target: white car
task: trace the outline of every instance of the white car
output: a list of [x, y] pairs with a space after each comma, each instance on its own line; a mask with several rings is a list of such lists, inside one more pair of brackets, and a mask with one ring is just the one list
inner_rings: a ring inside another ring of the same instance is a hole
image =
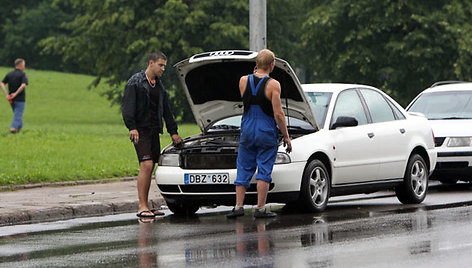
[[[409, 116], [399, 105], [384, 93], [370, 86], [342, 84], [309, 84], [302, 87], [288, 62], [276, 58], [275, 70], [270, 75], [281, 83], [282, 91], [281, 96], [294, 151], [287, 155], [281, 141], [277, 158], [273, 171], [267, 202], [294, 204], [305, 211], [318, 212], [325, 210], [330, 196], [360, 193], [369, 193], [383, 189], [394, 188], [401, 203], [421, 203], [426, 196], [429, 175], [436, 165], [436, 155], [432, 130], [425, 116]], [[194, 213], [202, 206], [235, 205], [236, 158], [238, 151], [239, 129], [243, 108], [238, 86], [239, 77], [253, 72], [257, 53], [248, 51], [219, 51], [198, 54], [175, 65], [197, 123], [203, 133], [185, 139], [183, 146], [177, 147], [170, 145], [164, 148], [156, 171], [156, 182], [171, 211], [177, 214]], [[245, 204], [256, 204], [256, 182], [254, 177], [245, 197]]]
[[462, 82], [446, 81], [436, 83], [422, 92], [408, 105], [407, 110], [411, 112], [416, 112], [424, 114], [430, 121], [435, 134], [435, 141], [438, 154], [438, 161], [435, 170], [432, 175], [432, 179], [436, 179], [444, 183], [455, 183], [459, 180], [472, 182], [472, 83], [468, 82]]

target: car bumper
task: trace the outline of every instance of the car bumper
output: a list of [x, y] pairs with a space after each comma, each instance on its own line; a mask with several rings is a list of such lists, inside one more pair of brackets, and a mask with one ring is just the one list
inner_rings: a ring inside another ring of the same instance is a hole
[[[236, 169], [230, 169], [198, 170], [194, 169], [190, 170], [184, 170], [179, 167], [159, 166], [156, 171], [156, 182], [161, 193], [167, 202], [195, 202], [201, 205], [209, 205], [213, 204], [222, 205], [233, 205], [235, 200], [235, 189], [234, 182], [236, 178]], [[298, 197], [302, 176], [306, 162], [298, 162], [294, 163], [274, 165], [272, 176], [272, 181], [269, 188], [267, 202], [276, 202], [285, 203], [295, 201]], [[184, 177], [186, 173], [228, 173], [229, 177], [229, 184], [207, 184], [193, 185], [185, 184]], [[245, 203], [250, 204], [256, 202], [257, 193], [255, 176], [251, 181], [251, 186], [246, 193]]]
[[449, 179], [458, 180], [472, 180], [472, 151], [468, 150], [464, 150], [456, 151], [448, 150], [446, 151], [438, 151], [438, 158], [437, 162], [436, 167], [432, 175], [432, 179], [445, 180]]

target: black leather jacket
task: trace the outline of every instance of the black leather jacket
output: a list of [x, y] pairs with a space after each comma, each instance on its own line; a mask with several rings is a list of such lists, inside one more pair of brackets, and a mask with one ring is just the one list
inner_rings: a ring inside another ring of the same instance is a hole
[[144, 70], [132, 76], [128, 81], [125, 88], [121, 109], [124, 122], [126, 126], [129, 130], [140, 128], [158, 128], [159, 133], [163, 133], [163, 126], [162, 117], [165, 121], [167, 130], [170, 135], [177, 134], [177, 125], [174, 119], [174, 117], [170, 109], [169, 101], [169, 97], [164, 88], [161, 81], [157, 78], [157, 86], [159, 87], [158, 120], [157, 125], [153, 125], [150, 118], [150, 95], [149, 97], [150, 88]]

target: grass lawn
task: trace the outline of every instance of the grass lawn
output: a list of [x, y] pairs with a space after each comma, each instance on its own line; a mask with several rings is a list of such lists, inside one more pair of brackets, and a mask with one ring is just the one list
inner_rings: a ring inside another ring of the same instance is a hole
[[[9, 134], [9, 128], [12, 117], [12, 110], [2, 91], [0, 101], [0, 185], [9, 185], [44, 182], [53, 182], [73, 180], [83, 180], [129, 176], [135, 176], [138, 172], [138, 164], [134, 149], [128, 138], [128, 131], [122, 121], [121, 114], [118, 106], [111, 107], [106, 98], [99, 95], [100, 88], [88, 91], [87, 87], [94, 78], [90, 76], [38, 70], [26, 69], [29, 80], [29, 85], [26, 89], [26, 106], [24, 116], [24, 129], [18, 134]], [[197, 125], [179, 125], [179, 134], [184, 137], [200, 132]], [[171, 142], [169, 135], [165, 133], [161, 138], [161, 147]], [[12, 68], [0, 67], [1, 80]]]

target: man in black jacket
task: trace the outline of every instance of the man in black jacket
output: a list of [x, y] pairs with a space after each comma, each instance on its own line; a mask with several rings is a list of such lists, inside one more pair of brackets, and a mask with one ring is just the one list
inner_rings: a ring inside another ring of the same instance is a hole
[[177, 131], [177, 126], [170, 108], [169, 101], [169, 97], [164, 88], [160, 79], [166, 67], [167, 59], [165, 55], [161, 52], [155, 52], [150, 55], [148, 59], [148, 65], [145, 71], [141, 71], [133, 75], [128, 81], [126, 85], [122, 105], [122, 114], [124, 122], [129, 131], [130, 140], [134, 143], [140, 166], [137, 182], [139, 205], [137, 217], [153, 217], [164, 214], [160, 211], [150, 208], [148, 202], [148, 197], [151, 181], [152, 173], [160, 155], [160, 149], [159, 134], [163, 132], [163, 123], [162, 118], [164, 118], [167, 129], [175, 145], [183, 142]]

